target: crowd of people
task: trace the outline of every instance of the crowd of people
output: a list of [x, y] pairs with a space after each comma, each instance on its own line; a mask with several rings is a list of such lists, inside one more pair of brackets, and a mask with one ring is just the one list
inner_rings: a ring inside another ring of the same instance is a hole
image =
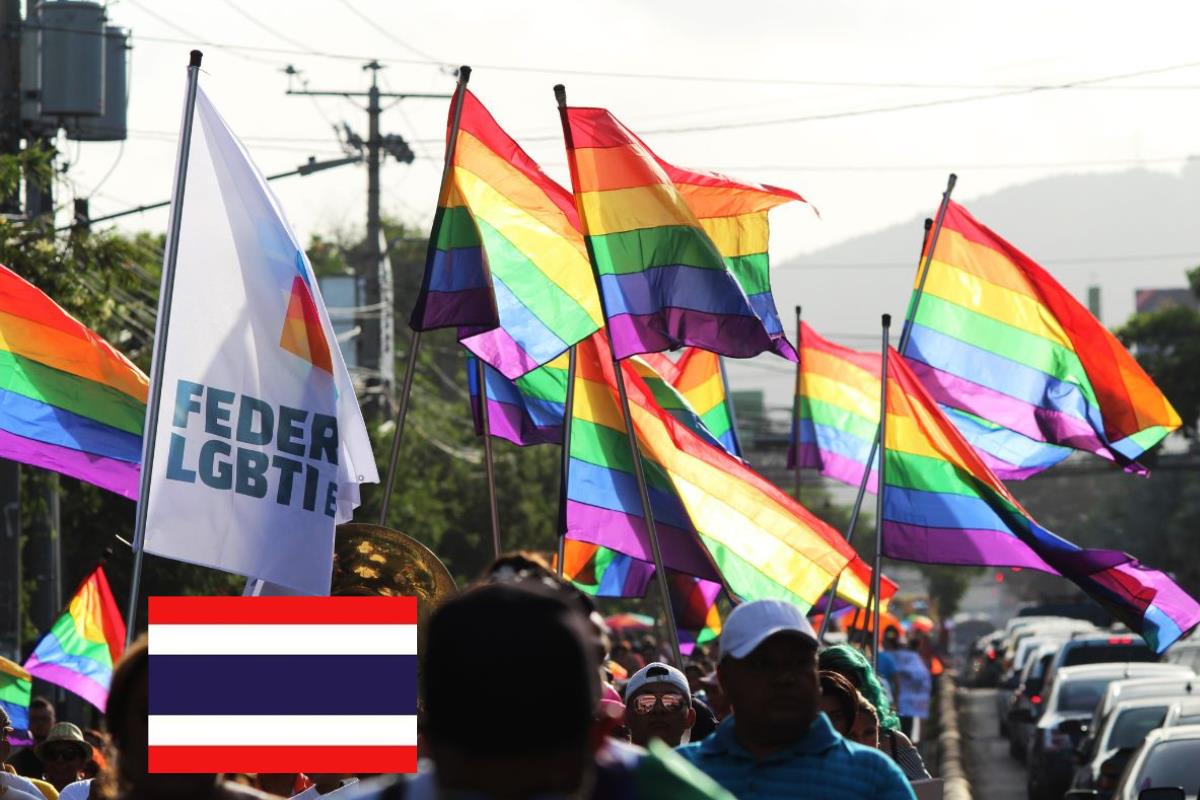
[[876, 673], [863, 653], [848, 643], [822, 648], [802, 608], [780, 600], [741, 603], [728, 616], [712, 649], [697, 648], [683, 672], [670, 664], [652, 639], [614, 644], [593, 600], [562, 580], [533, 555], [514, 554], [498, 560], [476, 584], [438, 606], [424, 631], [419, 708], [419, 772], [405, 777], [334, 774], [149, 774], [147, 770], [148, 652], [144, 637], [131, 646], [114, 670], [103, 734], [56, 720], [52, 704], [36, 698], [29, 711], [33, 745], [13, 753], [9, 720], [0, 716], [0, 796], [5, 800], [195, 800], [278, 797], [378, 800], [450, 798], [573, 798], [601, 800], [640, 798], [804, 798], [901, 800], [916, 797], [912, 784], [930, 778], [919, 753], [903, 729], [893, 701], [899, 686]]

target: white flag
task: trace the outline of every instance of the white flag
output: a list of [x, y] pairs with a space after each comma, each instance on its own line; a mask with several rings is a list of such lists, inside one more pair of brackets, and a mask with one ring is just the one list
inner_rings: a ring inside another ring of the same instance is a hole
[[165, 357], [144, 545], [147, 552], [269, 581], [308, 594], [329, 594], [336, 523], [348, 521], [360, 501], [359, 484], [379, 481], [366, 428], [310, 264], [266, 182], [202, 90], [198, 90], [183, 203], [176, 272]]

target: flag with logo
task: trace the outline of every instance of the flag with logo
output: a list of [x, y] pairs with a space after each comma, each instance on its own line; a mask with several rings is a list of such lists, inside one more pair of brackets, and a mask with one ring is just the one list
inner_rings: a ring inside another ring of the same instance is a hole
[[335, 524], [349, 520], [359, 501], [359, 486], [379, 480], [366, 428], [310, 263], [267, 183], [202, 89], [198, 89], [187, 168], [170, 316], [161, 321], [158, 335], [166, 337], [165, 358], [156, 366], [163, 378], [151, 473], [144, 544], [146, 552], [269, 581], [303, 593], [327, 594], [330, 587]]
[[417, 745], [417, 600], [413, 597], [150, 597], [148, 621], [149, 661], [148, 768], [151, 773], [197, 772], [356, 773], [415, 772]]

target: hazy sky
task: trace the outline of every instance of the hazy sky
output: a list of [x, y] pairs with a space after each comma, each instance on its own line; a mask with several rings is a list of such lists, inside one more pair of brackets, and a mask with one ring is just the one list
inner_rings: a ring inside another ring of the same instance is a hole
[[[393, 91], [452, 91], [453, 79], [444, 65], [472, 64], [472, 88], [500, 122], [553, 175], [567, 183], [560, 129], [551, 87], [562, 80], [574, 104], [607, 106], [667, 160], [793, 188], [821, 210], [821, 219], [798, 205], [772, 213], [774, 262], [933, 211], [950, 169], [959, 173], [962, 201], [1053, 174], [1146, 168], [1177, 172], [1187, 156], [1200, 152], [1195, 136], [1200, 127], [1200, 4], [1089, 2], [667, 2], [478, 2], [384, 2], [380, 0], [203, 0], [119, 0], [108, 4], [110, 19], [133, 30], [130, 137], [124, 144], [65, 144], [73, 192], [92, 196], [93, 217], [168, 196], [189, 50], [194, 43], [205, 51], [203, 86], [266, 174], [341, 152], [330, 126], [345, 121], [365, 136], [362, 99], [287, 97], [283, 67], [292, 63], [315, 90], [364, 90], [368, 79], [360, 66], [371, 57], [384, 61], [383, 87]], [[412, 165], [387, 164], [382, 175], [385, 211], [425, 227], [435, 203], [447, 102], [411, 99], [386, 111], [382, 127], [411, 141], [419, 159]], [[366, 176], [362, 167], [343, 168], [274, 184], [299, 235], [363, 225]], [[166, 211], [129, 217], [124, 228], [163, 229]], [[1067, 90], [1030, 89], [1135, 74]], [[122, 153], [100, 190], [92, 190]], [[780, 296], [781, 310], [797, 300]]]

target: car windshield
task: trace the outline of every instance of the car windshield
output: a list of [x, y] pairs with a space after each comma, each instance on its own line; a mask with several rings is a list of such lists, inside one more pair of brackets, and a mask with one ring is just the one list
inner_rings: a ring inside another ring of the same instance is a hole
[[1158, 656], [1143, 643], [1132, 644], [1109, 644], [1089, 646], [1083, 646], [1072, 648], [1065, 654], [1062, 666], [1072, 666], [1096, 663], [1125, 662], [1154, 662], [1159, 660]]
[[1171, 787], [1182, 787], [1188, 798], [1195, 798], [1200, 784], [1200, 773], [1197, 769], [1197, 761], [1200, 757], [1200, 739], [1181, 740], [1161, 742], [1147, 755], [1135, 783], [1131, 788], [1139, 792], [1148, 788]]
[[1130, 749], [1139, 746], [1148, 733], [1161, 725], [1165, 716], [1166, 705], [1122, 710], [1112, 726], [1104, 748], [1111, 750]]
[[1057, 710], [1065, 712], [1092, 712], [1098, 704], [1104, 693], [1109, 683], [1117, 678], [1114, 677], [1071, 680], [1061, 684], [1058, 695]]

